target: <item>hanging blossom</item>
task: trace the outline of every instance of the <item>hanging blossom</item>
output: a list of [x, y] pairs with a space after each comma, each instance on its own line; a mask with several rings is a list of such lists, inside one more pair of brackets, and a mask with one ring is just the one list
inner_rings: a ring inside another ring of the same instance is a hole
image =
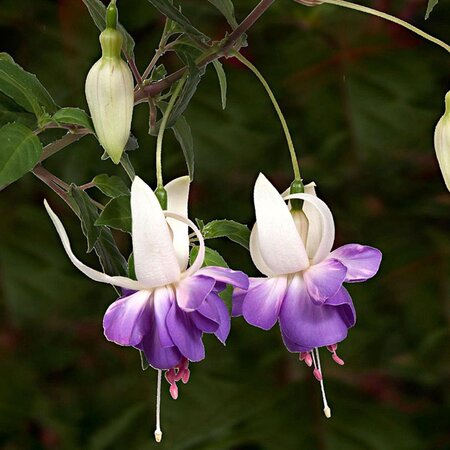
[[[227, 307], [218, 295], [228, 284], [245, 290], [248, 286], [248, 277], [241, 272], [221, 267], [203, 267], [205, 248], [203, 237], [197, 227], [187, 218], [189, 186], [189, 177], [178, 178], [165, 186], [168, 199], [168, 211], [163, 211], [153, 191], [140, 178], [135, 177], [131, 190], [132, 240], [136, 280], [120, 276], [111, 276], [88, 267], [78, 260], [72, 251], [68, 237], [62, 224], [45, 200], [45, 206], [57, 230], [65, 250], [71, 261], [80, 271], [93, 280], [122, 288], [123, 296], [109, 306], [103, 319], [104, 334], [108, 340], [122, 346], [130, 346], [141, 350], [152, 367], [158, 369], [157, 422], [155, 437], [158, 443], [162, 437], [159, 418], [161, 379], [161, 371], [165, 370], [165, 376], [170, 386], [170, 394], [175, 400], [178, 396], [177, 381], [185, 383], [189, 380], [189, 361], [198, 362], [205, 358], [205, 350], [202, 340], [202, 333], [213, 333], [224, 344], [230, 331], [230, 317]], [[189, 239], [188, 226], [194, 230], [199, 242], [198, 256], [189, 268]]]
[[[382, 257], [381, 252], [374, 248], [357, 244], [348, 244], [331, 251], [335, 235], [334, 222], [331, 212], [324, 202], [315, 196], [314, 184], [306, 185], [304, 194], [280, 195], [264, 175], [260, 174], [255, 184], [254, 197], [256, 220], [250, 239], [250, 253], [255, 265], [267, 278], [250, 278], [248, 290], [235, 290], [233, 302], [233, 316], [242, 315], [249, 324], [269, 331], [278, 320], [284, 344], [290, 352], [299, 353], [299, 358], [312, 368], [314, 375], [321, 385], [325, 415], [330, 418], [331, 412], [326, 399], [318, 348], [327, 347], [336, 363], [343, 366], [344, 362], [336, 353], [337, 344], [346, 338], [348, 331], [355, 323], [356, 318], [353, 302], [343, 283], [362, 282], [372, 277], [377, 273]], [[285, 201], [294, 199], [303, 201], [302, 211], [292, 211]]]

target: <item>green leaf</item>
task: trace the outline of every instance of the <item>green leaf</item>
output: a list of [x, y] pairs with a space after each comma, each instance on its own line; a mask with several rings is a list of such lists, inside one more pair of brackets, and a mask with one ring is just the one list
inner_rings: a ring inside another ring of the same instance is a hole
[[130, 196], [120, 196], [111, 200], [106, 206], [95, 223], [96, 226], [106, 226], [123, 231], [124, 232], [131, 233], [131, 215]]
[[207, 0], [216, 7], [224, 16], [229, 24], [233, 29], [237, 28], [238, 24], [235, 17], [234, 6], [231, 0]]
[[[224, 259], [217, 251], [212, 249], [208, 247], [205, 247], [205, 257], [203, 267], [210, 266], [216, 266], [228, 268], [228, 265]], [[196, 258], [198, 254], [199, 248], [198, 246], [194, 246], [190, 253], [190, 264], [192, 265]]]
[[[104, 4], [99, 0], [83, 0], [83, 2], [86, 6], [95, 24], [100, 31], [104, 30], [106, 26], [106, 8]], [[129, 33], [125, 29], [120, 23], [117, 28], [121, 33], [124, 39], [123, 44], [122, 50], [126, 57], [133, 59], [134, 57], [134, 51], [135, 43], [133, 39]]]
[[172, 128], [174, 134], [182, 149], [188, 170], [188, 174], [192, 182], [194, 175], [194, 147], [192, 134], [191, 129], [185, 117], [181, 115], [177, 120], [175, 124]]
[[34, 168], [37, 163], [42, 152], [42, 145], [38, 138], [29, 128], [17, 123], [4, 125], [0, 130], [0, 185], [12, 183]]
[[73, 199], [78, 208], [78, 211], [83, 233], [86, 237], [88, 245], [87, 251], [88, 253], [92, 251], [100, 235], [100, 229], [94, 225], [98, 216], [98, 212], [96, 206], [92, 203], [91, 199], [87, 193], [77, 187], [76, 185], [72, 184], [70, 189], [69, 194]]
[[222, 108], [224, 109], [226, 108], [227, 94], [227, 81], [225, 72], [222, 65], [218, 60], [213, 60], [213, 64], [218, 76], [220, 86], [221, 94]]
[[439, 0], [428, 0], [427, 8], [426, 12], [425, 19], [428, 19], [435, 6], [437, 5]]
[[26, 71], [12, 60], [12, 58], [4, 54], [0, 59], [0, 91], [12, 99], [27, 111], [34, 113], [39, 120], [45, 117], [47, 113], [53, 114], [58, 108], [48, 92], [34, 75]]
[[102, 174], [95, 177], [92, 181], [99, 190], [104, 194], [109, 197], [113, 198], [121, 196], [130, 194], [130, 190], [125, 183], [120, 177], [114, 176], [110, 176], [106, 174]]
[[59, 110], [53, 115], [52, 120], [59, 124], [70, 125], [75, 125], [83, 127], [90, 130], [94, 133], [94, 129], [92, 121], [89, 115], [83, 110], [79, 108], [67, 107]]
[[222, 237], [226, 237], [231, 240], [241, 245], [248, 250], [249, 247], [250, 231], [247, 226], [231, 220], [215, 220], [206, 224], [202, 230], [203, 235], [205, 239], [210, 239]]
[[172, 20], [180, 25], [183, 31], [194, 38], [200, 38], [202, 41], [207, 42], [210, 40], [207, 36], [193, 26], [187, 17], [186, 17], [174, 6], [170, 0], [148, 0], [159, 12], [168, 18]]
[[12, 100], [12, 99], [0, 92], [0, 126], [6, 125], [8, 123], [16, 122], [26, 126], [31, 129], [35, 129], [37, 125], [36, 117], [31, 113], [27, 112], [27, 111]]
[[125, 259], [118, 249], [111, 231], [105, 227], [101, 227], [100, 236], [94, 248], [97, 255], [98, 256], [104, 272], [110, 275], [120, 275], [127, 276], [127, 264]]

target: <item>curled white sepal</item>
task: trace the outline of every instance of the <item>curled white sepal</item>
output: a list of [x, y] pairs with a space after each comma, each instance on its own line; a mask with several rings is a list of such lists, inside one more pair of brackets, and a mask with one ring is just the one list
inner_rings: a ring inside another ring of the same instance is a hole
[[44, 205], [58, 233], [64, 248], [70, 260], [74, 265], [75, 267], [92, 280], [99, 282], [113, 285], [119, 287], [132, 290], [140, 290], [145, 289], [145, 286], [140, 282], [121, 276], [110, 276], [104, 273], [91, 268], [79, 261], [72, 251], [69, 239], [63, 225], [60, 220], [53, 211], [46, 200], [44, 200]]

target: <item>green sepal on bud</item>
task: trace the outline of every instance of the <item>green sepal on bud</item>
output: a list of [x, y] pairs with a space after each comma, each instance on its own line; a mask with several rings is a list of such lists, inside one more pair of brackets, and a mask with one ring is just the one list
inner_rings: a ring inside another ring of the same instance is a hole
[[[291, 183], [290, 188], [290, 194], [295, 194], [304, 193], [304, 186], [302, 181], [300, 180], [295, 180]], [[290, 200], [291, 204], [291, 210], [294, 211], [301, 211], [303, 206], [303, 200], [297, 199], [292, 199]]]
[[157, 187], [155, 191], [155, 194], [159, 202], [162, 209], [163, 210], [167, 210], [168, 200], [167, 192], [164, 187]]
[[121, 50], [123, 42], [122, 34], [116, 29], [118, 17], [116, 4], [113, 0], [107, 8], [106, 17], [107, 28], [100, 34], [100, 41], [102, 49], [102, 57], [94, 65], [89, 72], [86, 80], [85, 91], [87, 101], [98, 140], [115, 165], [119, 163], [130, 135], [134, 103], [134, 85], [133, 76], [127, 64], [121, 59]]
[[434, 140], [435, 150], [441, 172], [448, 190], [450, 191], [450, 90], [445, 97], [445, 112], [437, 124], [435, 131]]

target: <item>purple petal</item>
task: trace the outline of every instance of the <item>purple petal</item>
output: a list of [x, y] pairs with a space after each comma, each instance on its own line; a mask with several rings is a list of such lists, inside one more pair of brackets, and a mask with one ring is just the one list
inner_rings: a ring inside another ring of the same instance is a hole
[[217, 329], [214, 333], [219, 340], [224, 344], [229, 334], [231, 326], [231, 320], [229, 312], [227, 307], [223, 301], [219, 296], [212, 292], [201, 306], [198, 311], [199, 312], [210, 319], [216, 321], [219, 325]]
[[202, 332], [195, 325], [190, 318], [188, 313], [184, 312], [178, 307], [177, 302], [173, 302], [167, 318], [167, 325], [172, 339], [175, 344], [183, 355], [188, 359], [195, 362], [202, 360], [205, 356], [205, 351], [202, 340]]
[[248, 277], [243, 272], [239, 271], [235, 271], [227, 268], [212, 266], [208, 266], [200, 269], [196, 274], [203, 275], [213, 278], [219, 283], [222, 291], [226, 286], [224, 285], [229, 284], [235, 287], [243, 289], [247, 289], [249, 284]]
[[166, 319], [169, 312], [171, 306], [174, 301], [174, 295], [172, 290], [166, 287], [156, 288], [153, 295], [153, 303], [155, 319], [154, 325], [158, 329], [160, 343], [162, 347], [168, 347], [175, 346], [169, 332], [166, 322]]
[[288, 338], [283, 332], [280, 325], [282, 338], [285, 345], [288, 350], [289, 351], [293, 353], [308, 352], [312, 350], [312, 347], [305, 347], [298, 344]]
[[350, 328], [354, 326], [356, 322], [356, 312], [350, 295], [346, 288], [342, 287], [335, 296], [325, 301], [325, 305], [335, 306], [339, 312], [347, 327]]
[[[197, 310], [193, 312], [189, 313], [189, 316], [197, 328], [206, 333], [215, 333], [219, 327], [218, 321], [211, 320], [210, 318], [206, 317]], [[202, 305], [206, 304], [206, 299], [205, 301]]]
[[129, 296], [121, 298], [109, 306], [104, 316], [103, 323], [105, 337], [110, 341], [123, 346], [135, 346], [139, 344], [150, 329], [151, 315], [151, 305], [149, 301], [150, 294], [146, 291], [138, 291]]
[[170, 347], [162, 347], [158, 331], [153, 320], [151, 330], [137, 347], [143, 351], [149, 364], [156, 369], [167, 370], [177, 365], [183, 357], [178, 348], [174, 346]]
[[194, 275], [181, 280], [176, 287], [176, 297], [178, 305], [180, 308], [186, 311], [194, 311], [199, 307], [214, 287], [215, 283], [214, 279], [210, 277], [201, 275], [197, 273]]
[[318, 264], [310, 266], [304, 273], [304, 279], [309, 295], [315, 302], [322, 303], [327, 299], [334, 296], [340, 288], [345, 279], [347, 270], [345, 266], [342, 263], [335, 259], [328, 258]]
[[382, 253], [377, 249], [372, 247], [355, 244], [349, 244], [340, 247], [332, 252], [329, 257], [334, 258], [338, 260], [347, 267], [346, 282], [362, 282], [374, 276], [378, 272], [382, 257]]
[[337, 307], [329, 305], [320, 305], [313, 303], [309, 295], [304, 282], [300, 276], [295, 276], [289, 286], [280, 311], [280, 325], [282, 332], [288, 340], [302, 348], [308, 348], [320, 347], [334, 344], [343, 340], [347, 335], [347, 325], [343, 319]]
[[281, 305], [286, 292], [287, 284], [287, 278], [284, 276], [269, 278], [251, 278], [249, 288], [243, 302], [242, 310], [244, 318], [250, 324], [266, 330], [272, 328], [278, 318]]
[[232, 303], [232, 315], [233, 317], [237, 317], [242, 316], [242, 312], [243, 302], [247, 293], [247, 289], [242, 289], [236, 288], [233, 290]]

